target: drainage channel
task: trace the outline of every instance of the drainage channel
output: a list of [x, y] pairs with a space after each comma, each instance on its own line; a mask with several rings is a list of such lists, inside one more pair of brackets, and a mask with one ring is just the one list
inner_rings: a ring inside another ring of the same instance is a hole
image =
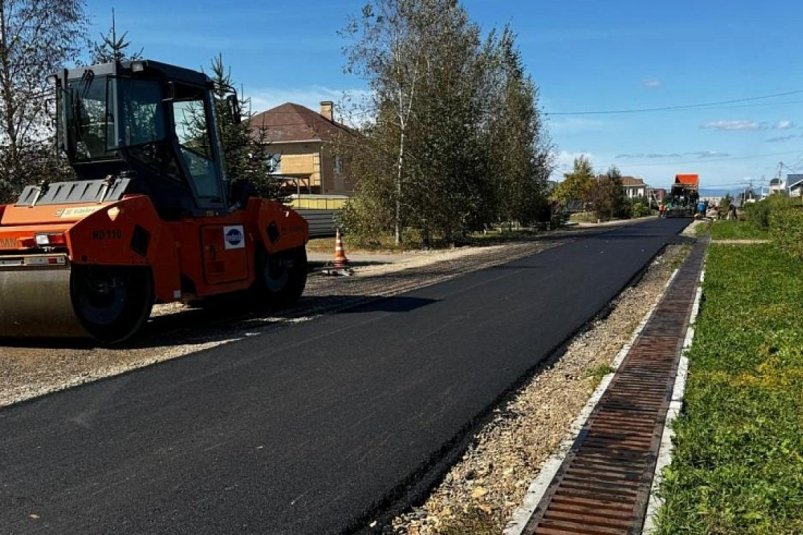
[[638, 338], [629, 351], [616, 374], [583, 428], [523, 530], [522, 534], [562, 535], [577, 534], [639, 534], [642, 530], [659, 447], [679, 361], [706, 249], [706, 242], [700, 240], [695, 245]]

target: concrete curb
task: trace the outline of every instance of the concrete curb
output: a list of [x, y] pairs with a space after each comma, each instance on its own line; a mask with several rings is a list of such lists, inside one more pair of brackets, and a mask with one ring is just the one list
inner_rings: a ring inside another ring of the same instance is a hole
[[614, 371], [605, 375], [578, 416], [571, 425], [567, 435], [561, 442], [556, 452], [545, 461], [536, 477], [529, 486], [522, 503], [513, 514], [503, 531], [503, 535], [521, 535], [526, 526], [583, 427], [607, 388], [624, 359], [652, 316], [666, 291], [680, 270], [676, 268], [662, 289], [661, 295], [645, 315], [630, 338], [620, 350], [612, 363]]

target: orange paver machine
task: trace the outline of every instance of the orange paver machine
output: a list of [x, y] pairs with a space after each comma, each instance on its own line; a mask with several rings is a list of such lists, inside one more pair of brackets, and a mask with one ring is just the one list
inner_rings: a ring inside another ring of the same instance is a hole
[[668, 217], [691, 217], [694, 215], [697, 202], [699, 198], [699, 174], [677, 174], [673, 183], [666, 201], [667, 205], [666, 213]]

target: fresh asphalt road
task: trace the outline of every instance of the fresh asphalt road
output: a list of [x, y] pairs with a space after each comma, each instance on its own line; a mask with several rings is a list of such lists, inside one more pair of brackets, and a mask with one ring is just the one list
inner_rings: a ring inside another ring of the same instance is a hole
[[0, 411], [0, 533], [335, 533], [364, 528], [377, 516], [421, 492], [443, 469], [480, 416], [532, 367], [607, 304], [689, 221], [653, 220], [576, 241], [530, 257], [343, 312], [281, 328], [174, 361], [52, 395]]

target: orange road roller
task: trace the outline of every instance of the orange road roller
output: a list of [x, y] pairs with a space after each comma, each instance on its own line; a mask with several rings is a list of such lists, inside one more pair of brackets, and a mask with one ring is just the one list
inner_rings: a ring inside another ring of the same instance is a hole
[[[289, 306], [299, 298], [306, 284], [308, 226], [301, 216], [278, 201], [258, 197], [247, 181], [227, 178], [216, 120], [213, 82], [203, 74], [152, 60], [110, 63], [64, 71], [51, 77], [57, 88], [57, 142], [79, 179], [27, 186], [14, 204], [0, 206], [0, 337], [91, 337], [104, 344], [116, 344], [133, 336], [147, 320], [155, 303], [198, 301], [236, 292], [270, 306]], [[225, 99], [236, 112], [236, 94]]]

